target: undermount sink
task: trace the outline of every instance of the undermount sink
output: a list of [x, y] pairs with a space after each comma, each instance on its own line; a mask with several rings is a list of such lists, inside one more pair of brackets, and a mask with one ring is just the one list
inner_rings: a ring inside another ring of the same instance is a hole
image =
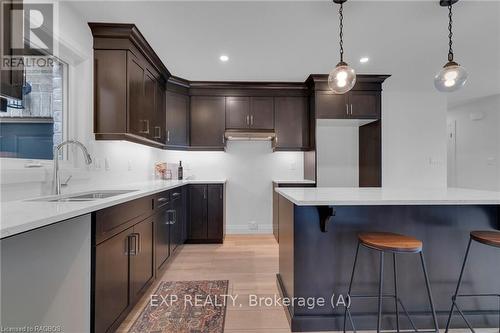
[[31, 200], [28, 201], [35, 201], [58, 202], [81, 202], [90, 201], [107, 198], [132, 192], [136, 191], [138, 190], [108, 190], [106, 191], [101, 191], [82, 193], [64, 196], [50, 197], [43, 198]]

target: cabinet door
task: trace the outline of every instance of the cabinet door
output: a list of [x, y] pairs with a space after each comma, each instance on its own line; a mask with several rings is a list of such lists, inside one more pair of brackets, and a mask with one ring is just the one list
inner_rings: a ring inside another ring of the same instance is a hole
[[128, 80], [128, 128], [130, 133], [143, 136], [147, 134], [148, 130], [147, 118], [145, 114], [143, 106], [144, 94], [144, 75], [145, 77], [144, 69], [135, 56], [129, 52], [128, 55], [128, 64], [127, 68]]
[[[94, 133], [127, 133], [127, 117], [126, 113], [127, 107], [127, 52], [122, 50], [94, 50], [94, 57]], [[130, 106], [137, 109], [134, 105]]]
[[[6, 55], [15, 57], [16, 55], [12, 49], [12, 37], [17, 38], [19, 40], [23, 40], [23, 36], [13, 36], [15, 32], [23, 33], [23, 26], [14, 27], [13, 25], [16, 24], [22, 25], [24, 22], [15, 22], [12, 18], [12, 9], [22, 10], [23, 6], [22, 2], [9, 3], [4, 1], [0, 3], [2, 7], [0, 11], [2, 14], [2, 30], [3, 35], [1, 39], [3, 46], [1, 44], [2, 56]], [[0, 70], [0, 96], [8, 97], [19, 100], [23, 98], [22, 91], [22, 87], [24, 83], [24, 67], [16, 65], [16, 69], [10, 69]]]
[[166, 128], [165, 130], [166, 122], [166, 96], [165, 98], [166, 91], [166, 86], [158, 81], [156, 83], [155, 108], [154, 125], [152, 129], [153, 140], [163, 143], [167, 142], [166, 141]]
[[191, 146], [198, 147], [220, 148], [224, 147], [225, 115], [225, 97], [193, 96], [191, 99], [190, 133], [191, 139]]
[[207, 185], [189, 185], [189, 216], [190, 214], [189, 233], [188, 238], [194, 240], [203, 240], [207, 238]]
[[340, 95], [332, 93], [326, 92], [317, 92], [315, 97], [316, 99], [316, 118], [321, 119], [339, 119], [350, 118], [350, 109], [348, 103], [347, 96], [344, 94]]
[[163, 208], [156, 214], [154, 218], [155, 230], [155, 256], [156, 270], [161, 270], [170, 255], [170, 228], [169, 209], [168, 205]]
[[133, 228], [133, 233], [130, 238], [131, 247], [130, 256], [130, 289], [131, 301], [133, 302], [137, 301], [141, 294], [147, 286], [154, 276], [153, 263], [153, 218], [151, 217], [137, 224]]
[[274, 101], [273, 97], [251, 97], [250, 102], [250, 127], [254, 129], [260, 129], [264, 130], [269, 129], [271, 130], [274, 129]]
[[176, 146], [188, 146], [188, 130], [189, 108], [189, 96], [182, 94], [171, 92], [167, 92], [167, 109], [166, 113], [167, 133], [167, 145]]
[[224, 220], [223, 211], [223, 185], [213, 184], [209, 184], [207, 187], [207, 239], [214, 240], [223, 240], [223, 218]]
[[309, 120], [308, 103], [306, 97], [276, 97], [274, 102], [275, 104], [275, 131], [276, 135], [275, 142], [275, 149], [292, 150], [298, 150], [307, 148], [309, 144]]
[[247, 97], [226, 97], [226, 128], [231, 129], [247, 129], [250, 125], [250, 99]]
[[380, 92], [374, 91], [351, 91], [349, 94], [350, 117], [358, 119], [369, 118], [380, 118]]
[[183, 243], [182, 238], [183, 219], [182, 208], [182, 193], [180, 188], [177, 189], [172, 192], [172, 203], [173, 217], [171, 227], [171, 250], [175, 251], [177, 247]]
[[95, 259], [95, 293], [94, 297], [95, 311], [95, 333], [106, 332], [119, 316], [125, 311], [129, 304], [128, 292], [129, 288], [129, 258], [128, 254], [129, 250], [129, 236], [132, 231], [132, 227], [116, 235], [104, 242], [96, 246]]
[[146, 69], [144, 77], [144, 91], [143, 102], [142, 119], [143, 117], [145, 122], [144, 127], [145, 125], [143, 136], [149, 138], [154, 139], [154, 123], [156, 111], [155, 106], [156, 106], [156, 102], [157, 82], [155, 77], [150, 71]]

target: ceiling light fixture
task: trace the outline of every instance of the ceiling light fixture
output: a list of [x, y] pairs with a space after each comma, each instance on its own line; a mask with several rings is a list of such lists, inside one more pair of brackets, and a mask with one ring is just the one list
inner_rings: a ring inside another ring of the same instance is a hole
[[464, 86], [467, 81], [468, 74], [464, 67], [461, 66], [454, 61], [453, 45], [452, 36], [453, 38], [452, 26], [453, 22], [452, 17], [452, 7], [454, 3], [458, 2], [458, 0], [440, 0], [440, 5], [444, 7], [448, 7], [449, 12], [448, 16], [449, 20], [448, 28], [449, 34], [448, 36], [449, 42], [448, 61], [436, 76], [435, 75], [434, 82], [435, 88], [441, 92], [453, 92], [458, 90]]
[[350, 67], [347, 63], [343, 61], [343, 56], [344, 52], [343, 45], [343, 3], [348, 0], [333, 0], [333, 2], [340, 5], [339, 10], [340, 44], [340, 62], [336, 66], [330, 73], [328, 79], [328, 83], [329, 87], [334, 93], [339, 94], [344, 94], [352, 89], [356, 82], [356, 73], [354, 69]]
[[220, 61], [225, 62], [227, 62], [229, 59], [230, 58], [226, 55], [222, 55], [219, 57]]
[[368, 57], [363, 57], [361, 58], [360, 59], [360, 63], [366, 63], [370, 60], [369, 59]]

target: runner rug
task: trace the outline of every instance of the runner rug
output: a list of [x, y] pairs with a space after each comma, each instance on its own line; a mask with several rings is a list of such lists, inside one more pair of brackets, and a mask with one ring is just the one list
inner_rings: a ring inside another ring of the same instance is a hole
[[220, 333], [224, 331], [224, 324], [226, 312], [226, 296], [228, 288], [228, 280], [214, 280], [212, 281], [162, 281], [159, 286], [156, 292], [152, 293], [148, 303], [134, 323], [128, 333]]

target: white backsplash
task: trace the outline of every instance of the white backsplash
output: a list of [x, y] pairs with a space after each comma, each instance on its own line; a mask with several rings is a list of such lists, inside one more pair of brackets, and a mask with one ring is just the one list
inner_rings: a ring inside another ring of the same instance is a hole
[[[108, 186], [141, 182], [155, 179], [154, 164], [161, 161], [167, 162], [172, 171], [173, 178], [177, 178], [177, 166], [181, 159], [183, 163], [184, 178], [208, 180], [217, 179], [227, 179], [226, 196], [227, 232], [232, 233], [272, 233], [272, 179], [286, 179], [297, 180], [303, 178], [303, 152], [278, 152], [272, 153], [271, 142], [228, 142], [226, 152], [166, 151], [122, 141], [92, 141], [87, 144], [94, 163], [89, 167], [82, 167], [81, 155], [80, 151], [71, 151], [72, 160], [61, 163], [62, 181], [72, 174], [69, 185], [63, 188], [63, 192], [74, 192], [97, 189], [104, 189]], [[2, 180], [1, 201], [11, 201], [51, 194], [52, 166], [50, 161], [44, 162], [41, 168], [24, 168], [24, 164], [19, 160], [8, 160], [2, 159], [0, 163]]]

